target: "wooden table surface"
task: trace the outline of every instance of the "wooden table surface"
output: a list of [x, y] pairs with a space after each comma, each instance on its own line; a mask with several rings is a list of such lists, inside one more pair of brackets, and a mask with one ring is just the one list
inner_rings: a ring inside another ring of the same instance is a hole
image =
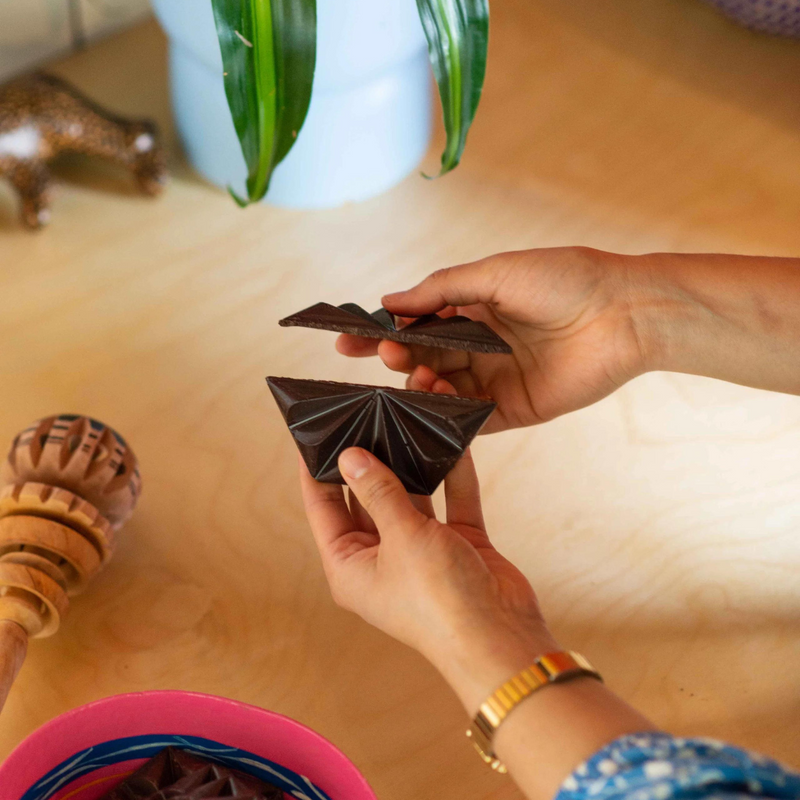
[[[116, 692], [177, 687], [225, 695], [285, 713], [317, 729], [354, 758], [382, 798], [520, 798], [511, 781], [485, 770], [463, 739], [464, 713], [441, 679], [420, 657], [333, 605], [300, 506], [292, 441], [263, 382], [265, 374], [400, 383], [373, 361], [349, 362], [333, 352], [333, 334], [277, 327], [277, 318], [320, 299], [376, 305], [382, 292], [410, 284], [436, 268], [507, 249], [578, 243], [627, 252], [674, 249], [799, 255], [800, 245], [800, 44], [749, 34], [695, 0], [493, 0], [493, 34], [486, 91], [463, 165], [455, 174], [432, 184], [415, 175], [381, 198], [335, 211], [300, 213], [262, 206], [244, 211], [190, 173], [175, 148], [172, 185], [161, 200], [141, 199], [118, 173], [94, 162], [63, 165], [50, 229], [34, 236], [18, 228], [10, 191], [0, 197], [1, 442], [38, 416], [64, 411], [90, 413], [119, 428], [139, 451], [145, 494], [112, 564], [75, 606], [57, 638], [35, 642], [0, 722], [0, 756], [42, 723], [67, 709]], [[597, 405], [538, 428], [482, 438], [475, 447], [493, 539], [532, 579], [558, 638], [594, 659], [612, 686], [669, 730], [723, 737], [800, 765], [800, 400], [677, 374], [651, 374]], [[170, 131], [164, 40], [152, 22], [58, 64], [55, 70], [119, 111], [154, 114]]]

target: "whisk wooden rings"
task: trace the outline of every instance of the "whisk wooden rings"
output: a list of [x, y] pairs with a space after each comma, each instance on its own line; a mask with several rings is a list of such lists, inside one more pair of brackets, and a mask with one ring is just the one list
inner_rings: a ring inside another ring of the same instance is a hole
[[131, 516], [141, 489], [141, 480], [135, 455], [121, 436], [101, 422], [87, 417], [65, 414], [40, 420], [27, 428], [16, 437], [6, 460], [0, 469], [0, 484], [36, 482], [68, 490], [92, 505], [117, 529]]
[[40, 483], [10, 484], [0, 490], [0, 518], [21, 515], [39, 517], [53, 520], [74, 529], [93, 544], [100, 555], [103, 564], [107, 563], [113, 552], [116, 531], [109, 522], [93, 505], [67, 490]]
[[68, 594], [76, 594], [83, 590], [100, 568], [101, 564], [100, 554], [91, 542], [75, 530], [52, 520], [33, 517], [10, 516], [0, 519], [0, 564], [3, 560], [2, 556], [10, 552], [30, 552], [52, 560], [62, 571]]
[[0, 618], [15, 622], [23, 628], [30, 638], [42, 638], [55, 634], [68, 607], [67, 595], [64, 588], [48, 574], [35, 567], [2, 560], [0, 564]]
[[106, 426], [90, 418], [73, 415], [61, 415], [36, 422], [17, 435], [0, 470], [0, 506], [0, 620], [10, 620], [22, 626], [30, 638], [53, 635], [68, 607], [68, 596], [81, 592], [113, 554], [115, 532], [130, 516], [142, 488], [136, 458], [122, 437]]

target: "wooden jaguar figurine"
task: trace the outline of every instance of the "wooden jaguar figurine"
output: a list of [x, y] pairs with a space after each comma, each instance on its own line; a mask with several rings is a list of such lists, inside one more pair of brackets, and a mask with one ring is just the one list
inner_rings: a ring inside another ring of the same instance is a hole
[[22, 222], [33, 230], [47, 223], [50, 216], [48, 190], [50, 175], [47, 162], [60, 153], [67, 151], [100, 156], [122, 164], [132, 172], [143, 192], [152, 195], [160, 193], [166, 178], [166, 161], [154, 123], [146, 120], [125, 119], [103, 109], [62, 80], [43, 74], [35, 74], [14, 80], [0, 88], [0, 175], [10, 181], [20, 197]]

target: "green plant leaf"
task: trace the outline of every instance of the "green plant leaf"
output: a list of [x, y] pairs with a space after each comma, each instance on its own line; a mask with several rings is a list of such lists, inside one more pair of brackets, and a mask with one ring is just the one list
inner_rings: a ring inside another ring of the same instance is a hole
[[458, 165], [464, 150], [469, 129], [478, 107], [485, 75], [489, 32], [489, 11], [488, 0], [416, 0], [428, 44], [429, 53], [442, 104], [447, 141], [442, 157], [440, 175], [447, 173]]
[[266, 195], [273, 170], [290, 151], [304, 123], [310, 103], [316, 57], [316, 0], [212, 0], [224, 69], [225, 89], [234, 124], [248, 170], [246, 198], [240, 198], [231, 190], [232, 197], [241, 205], [258, 201]]

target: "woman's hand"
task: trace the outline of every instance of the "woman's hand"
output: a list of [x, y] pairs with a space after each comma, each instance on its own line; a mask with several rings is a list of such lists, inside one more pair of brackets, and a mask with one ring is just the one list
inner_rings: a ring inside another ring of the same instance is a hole
[[415, 346], [342, 335], [336, 348], [348, 357], [379, 354], [388, 368], [409, 374], [407, 385], [409, 389], [434, 390], [438, 376], [447, 379], [461, 395], [491, 397], [499, 407], [484, 429], [484, 433], [539, 423], [588, 405], [604, 397], [646, 369], [646, 353], [638, 335], [630, 301], [626, 257], [584, 248], [562, 248], [505, 253], [470, 264], [438, 271], [411, 290], [386, 296], [383, 305], [395, 314], [412, 317], [438, 312], [448, 315], [458, 313], [487, 323], [513, 346], [513, 356], [489, 355]]
[[658, 370], [691, 373], [774, 391], [800, 394], [800, 259], [727, 255], [658, 253], [629, 257], [584, 248], [557, 248], [508, 253], [436, 272], [413, 289], [383, 298], [386, 309], [409, 318], [433, 312], [458, 313], [487, 323], [513, 346], [513, 356], [485, 355], [380, 342], [344, 335], [337, 342], [338, 351], [350, 356], [380, 355], [388, 368], [407, 373], [409, 389], [435, 389], [440, 376], [453, 384], [461, 395], [490, 396], [499, 407], [482, 432], [491, 432], [543, 422], [593, 403], [645, 371]]
[[[351, 492], [349, 509], [341, 486], [316, 483], [300, 459], [302, 489], [306, 509], [335, 601], [382, 630], [417, 649], [435, 665], [460, 698], [470, 717], [493, 691], [544, 654], [561, 650], [544, 625], [534, 592], [525, 577], [493, 548], [487, 536], [480, 505], [479, 488], [472, 459], [467, 454], [446, 478], [447, 522], [436, 521], [429, 498], [410, 497], [390, 470], [365, 450], [349, 449], [342, 454], [338, 464]], [[596, 680], [584, 678], [546, 687], [524, 700], [502, 724], [494, 740], [496, 751], [528, 798], [546, 800], [554, 796], [560, 783], [581, 761], [621, 734], [650, 730], [654, 727]]]
[[341, 486], [314, 482], [301, 459], [300, 466], [304, 503], [335, 602], [425, 655], [453, 686], [471, 714], [495, 687], [545, 653], [558, 649], [544, 625], [533, 589], [523, 574], [493, 548], [486, 533], [474, 464], [467, 453], [444, 481], [447, 506], [446, 522], [436, 521], [430, 498], [411, 497], [388, 467], [364, 450], [353, 448], [342, 453], [338, 465], [349, 487], [349, 509]]

